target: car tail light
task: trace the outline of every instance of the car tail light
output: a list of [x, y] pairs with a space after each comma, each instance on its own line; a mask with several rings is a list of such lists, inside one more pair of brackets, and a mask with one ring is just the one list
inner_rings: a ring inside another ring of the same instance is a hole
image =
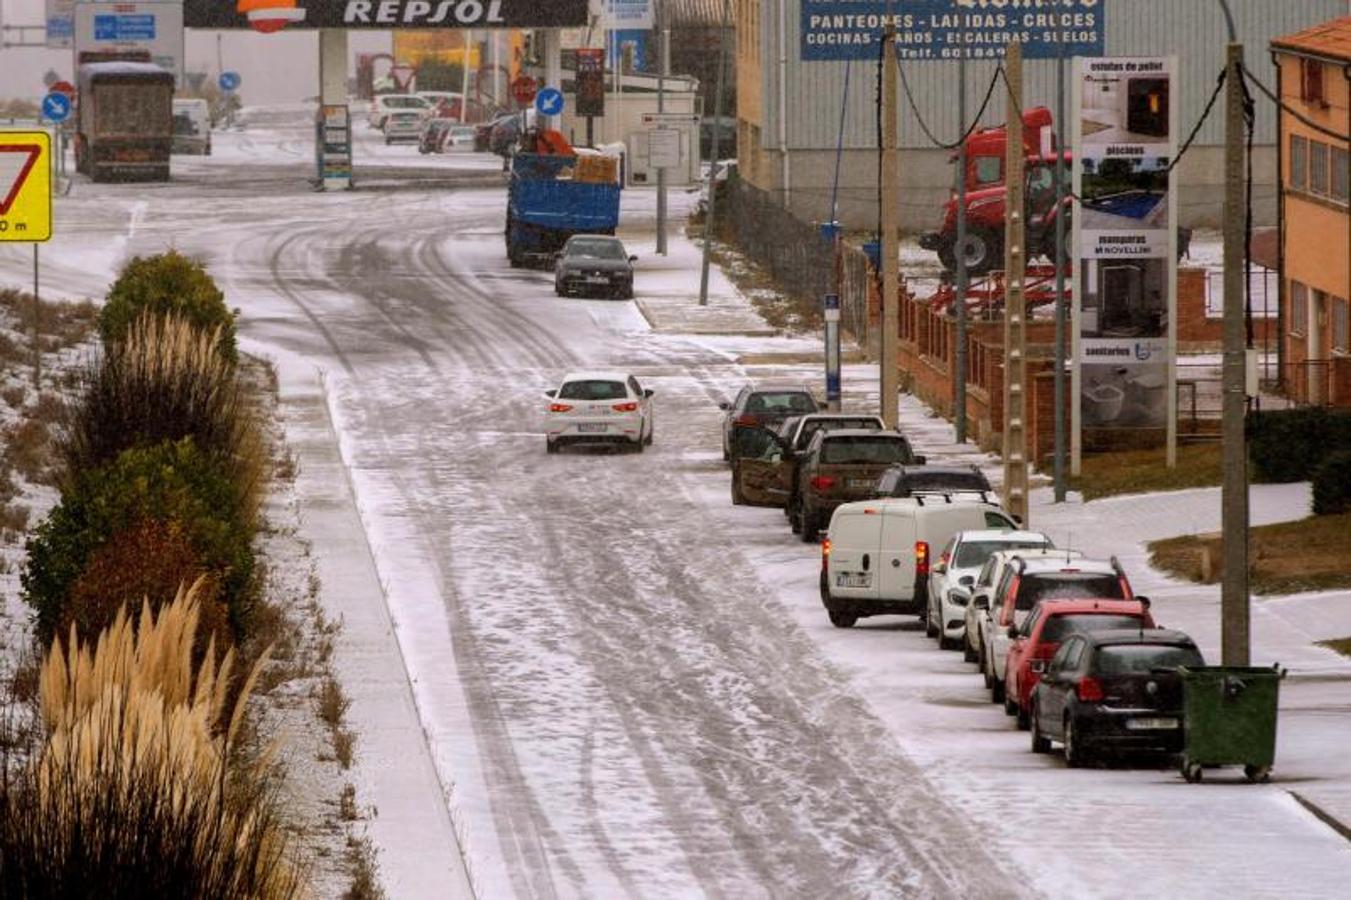
[[1090, 676], [1084, 676], [1077, 685], [1077, 696], [1080, 701], [1089, 702], [1098, 702], [1103, 700], [1105, 696], [1101, 683], [1096, 679]]
[[827, 491], [833, 488], [836, 480], [833, 476], [815, 476], [810, 479], [810, 483], [813, 488], [819, 491]]
[[638, 403], [634, 402], [626, 402], [626, 403], [613, 404], [613, 410], [619, 412], [633, 412], [638, 410]]
[[736, 426], [754, 427], [759, 424], [757, 420], [753, 415], [743, 414], [733, 421]]
[[823, 572], [828, 566], [828, 562], [831, 551], [831, 542], [829, 538], [825, 538], [822, 542], [822, 566]]
[[574, 409], [572, 405], [560, 403], [551, 403], [549, 409], [550, 413], [557, 413], [568, 412]]
[[922, 541], [917, 541], [914, 548], [916, 564], [916, 577], [928, 576], [929, 572], [929, 546], [928, 542]]

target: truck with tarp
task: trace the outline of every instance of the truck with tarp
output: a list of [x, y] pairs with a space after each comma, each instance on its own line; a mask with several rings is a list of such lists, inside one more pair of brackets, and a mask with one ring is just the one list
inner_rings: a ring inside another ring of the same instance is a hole
[[512, 266], [522, 266], [533, 260], [549, 261], [574, 234], [614, 234], [619, 222], [620, 184], [617, 160], [597, 154], [575, 151], [557, 132], [541, 132], [527, 137], [531, 152], [517, 152], [512, 156], [505, 232], [507, 255]]
[[77, 170], [97, 181], [165, 181], [169, 179], [171, 146], [173, 139], [173, 97], [175, 86], [173, 73], [150, 62], [127, 60], [84, 62], [79, 66], [75, 148]]

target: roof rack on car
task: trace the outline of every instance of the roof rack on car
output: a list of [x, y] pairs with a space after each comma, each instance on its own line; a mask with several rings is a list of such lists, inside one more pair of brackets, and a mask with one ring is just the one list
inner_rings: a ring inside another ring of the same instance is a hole
[[923, 505], [924, 497], [943, 497], [948, 504], [953, 503], [953, 495], [966, 495], [979, 494], [981, 502], [992, 503], [986, 490], [966, 489], [917, 489], [909, 492], [909, 496], [915, 498], [919, 505]]

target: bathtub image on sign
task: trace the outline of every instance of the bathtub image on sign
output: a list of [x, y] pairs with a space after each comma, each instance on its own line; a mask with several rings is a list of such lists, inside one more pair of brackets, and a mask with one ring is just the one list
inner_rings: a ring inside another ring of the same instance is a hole
[[1085, 156], [1081, 160], [1082, 183], [1081, 198], [1083, 228], [1089, 230], [1133, 230], [1166, 228], [1168, 216], [1169, 159], [1163, 156], [1118, 158]]
[[1166, 258], [1144, 258], [1140, 259], [1084, 259], [1080, 265], [1082, 307], [1081, 336], [1087, 338], [1161, 338], [1167, 334], [1168, 288], [1168, 262]]
[[1081, 408], [1083, 425], [1087, 428], [1162, 428], [1166, 426], [1167, 404], [1167, 368], [1164, 359], [1142, 363], [1085, 363], [1082, 368]]

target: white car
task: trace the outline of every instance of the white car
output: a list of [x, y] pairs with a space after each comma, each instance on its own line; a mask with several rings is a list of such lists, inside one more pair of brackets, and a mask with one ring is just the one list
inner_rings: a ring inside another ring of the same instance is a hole
[[[966, 614], [976, 577], [992, 554], [999, 551], [1053, 547], [1051, 539], [1043, 533], [1029, 531], [984, 529], [963, 531], [956, 533], [941, 552], [931, 571], [926, 614], [926, 636], [937, 638], [941, 649], [956, 649], [965, 642]], [[976, 660], [967, 644], [967, 661]]]
[[396, 141], [407, 141], [418, 142], [420, 138], [423, 120], [421, 115], [415, 111], [405, 110], [398, 110], [390, 113], [385, 117], [382, 129], [384, 136], [386, 146]]
[[475, 144], [476, 130], [473, 126], [464, 126], [458, 125], [452, 127], [445, 142], [445, 148], [472, 150]]
[[384, 130], [386, 118], [394, 111], [416, 112], [420, 117], [428, 112], [431, 107], [430, 103], [425, 99], [416, 95], [406, 94], [386, 94], [378, 95], [372, 99], [368, 114], [368, 123], [372, 128]]
[[548, 453], [555, 453], [565, 444], [598, 443], [626, 445], [638, 453], [652, 444], [654, 427], [652, 402], [653, 390], [642, 388], [633, 375], [615, 371], [588, 371], [567, 374], [558, 388], [544, 392], [550, 399], [546, 416], [546, 445]]
[[[993, 689], [990, 660], [999, 613], [995, 607], [993, 597], [1011, 560], [1019, 556], [1036, 558], [1040, 551], [1027, 551], [1009, 550], [993, 552], [983, 566], [970, 589], [972, 598], [965, 611], [964, 622], [968, 659], [974, 658], [980, 669], [988, 689]], [[1083, 555], [1078, 551], [1055, 550], [1058, 559], [1077, 559]]]

